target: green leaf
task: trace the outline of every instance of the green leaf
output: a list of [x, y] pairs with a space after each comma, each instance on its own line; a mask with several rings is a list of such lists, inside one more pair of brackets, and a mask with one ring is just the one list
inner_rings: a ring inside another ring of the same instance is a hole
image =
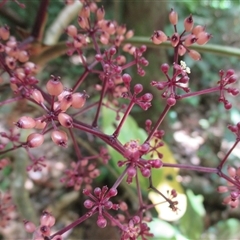
[[205, 214], [205, 210], [203, 204], [203, 196], [201, 195], [194, 195], [194, 194], [191, 190], [187, 190], [186, 192], [187, 196], [188, 207], [186, 212], [180, 221], [179, 228], [182, 234], [188, 238], [191, 239], [199, 239], [204, 228], [203, 217]]

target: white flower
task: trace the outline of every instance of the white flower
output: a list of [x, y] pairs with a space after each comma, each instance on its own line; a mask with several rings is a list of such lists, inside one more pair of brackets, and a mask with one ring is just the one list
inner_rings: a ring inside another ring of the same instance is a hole
[[185, 62], [181, 60], [180, 63], [182, 70], [183, 70], [187, 73], [190, 74], [191, 72], [190, 68], [188, 67], [187, 66]]

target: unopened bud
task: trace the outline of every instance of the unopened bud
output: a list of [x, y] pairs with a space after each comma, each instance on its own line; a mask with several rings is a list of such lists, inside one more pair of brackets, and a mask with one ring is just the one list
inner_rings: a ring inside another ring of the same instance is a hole
[[69, 25], [66, 30], [66, 33], [69, 35], [67, 36], [74, 37], [77, 35], [77, 28], [73, 25]]
[[51, 137], [53, 142], [58, 145], [64, 147], [68, 146], [67, 145], [68, 138], [66, 133], [64, 131], [58, 130], [54, 130], [53, 132], [52, 130]]
[[167, 37], [165, 33], [159, 30], [158, 31], [154, 31], [153, 35], [151, 37], [152, 42], [155, 44], [161, 44], [163, 42], [167, 41]]
[[87, 96], [85, 93], [81, 93], [77, 92], [78, 93], [73, 93], [72, 96], [72, 107], [77, 109], [82, 108], [85, 104]]
[[197, 61], [201, 59], [201, 57], [200, 53], [196, 51], [191, 49], [191, 50], [188, 51], [189, 56], [193, 59]]
[[39, 90], [35, 89], [32, 91], [31, 97], [38, 103], [41, 104], [44, 102], [44, 99], [41, 92]]
[[202, 45], [206, 44], [210, 39], [212, 36], [212, 35], [204, 31], [200, 33], [199, 33], [197, 37], [197, 44]]
[[73, 98], [72, 99], [72, 94], [67, 94], [69, 95], [64, 96], [62, 100], [60, 102], [60, 108], [62, 111], [66, 111], [72, 104]]
[[105, 15], [105, 11], [103, 7], [99, 8], [98, 7], [96, 14], [97, 20], [103, 20]]
[[28, 147], [32, 148], [39, 147], [44, 141], [44, 136], [41, 134], [37, 133], [33, 133], [29, 135], [27, 139], [27, 143]]
[[184, 24], [185, 31], [190, 32], [192, 30], [194, 23], [192, 16], [193, 15], [189, 15], [186, 19], [185, 17]]
[[35, 127], [36, 123], [36, 122], [33, 118], [26, 116], [24, 116], [20, 118], [15, 124], [17, 127], [25, 129], [31, 129]]
[[63, 92], [63, 86], [61, 82], [60, 81], [60, 77], [56, 77], [52, 75], [50, 80], [47, 82], [46, 87], [49, 94], [53, 96], [57, 96]]
[[58, 115], [58, 119], [61, 125], [68, 128], [72, 127], [73, 120], [72, 117], [65, 113], [61, 113]]
[[172, 25], [176, 25], [178, 22], [178, 16], [177, 12], [175, 12], [172, 8], [171, 11], [169, 14], [169, 20]]

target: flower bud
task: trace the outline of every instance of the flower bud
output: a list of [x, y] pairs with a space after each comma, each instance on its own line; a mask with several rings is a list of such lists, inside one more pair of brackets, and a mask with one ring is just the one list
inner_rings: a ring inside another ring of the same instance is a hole
[[24, 221], [24, 225], [25, 229], [27, 232], [32, 233], [36, 230], [36, 227], [34, 223], [28, 221]]
[[134, 87], [134, 92], [136, 95], [142, 92], [143, 90], [143, 88], [142, 84], [136, 84]]
[[73, 100], [72, 94], [67, 94], [69, 95], [64, 96], [62, 100], [60, 102], [60, 108], [62, 111], [66, 111], [72, 104]]
[[155, 44], [161, 44], [163, 42], [167, 41], [167, 37], [165, 33], [159, 30], [158, 31], [154, 31], [153, 35], [151, 37], [152, 42]]
[[32, 148], [39, 147], [44, 141], [44, 136], [41, 134], [37, 133], [33, 133], [29, 135], [27, 139], [27, 143], [28, 147]]
[[126, 39], [132, 38], [134, 35], [134, 31], [132, 30], [128, 30], [126, 33], [125, 38], [126, 36]]
[[96, 14], [97, 20], [103, 20], [105, 15], [105, 11], [103, 7], [99, 8], [98, 7]]
[[90, 7], [88, 5], [84, 5], [81, 10], [80, 15], [81, 16], [85, 18], [89, 18], [90, 16]]
[[176, 47], [178, 45], [180, 38], [178, 33], [174, 33], [171, 38], [170, 40], [173, 47]]
[[202, 45], [206, 44], [210, 39], [212, 36], [212, 35], [204, 31], [202, 33], [201, 31], [198, 35], [197, 40], [197, 44]]
[[167, 99], [167, 104], [170, 106], [174, 106], [176, 103], [176, 99], [172, 97], [171, 97]]
[[9, 27], [6, 25], [1, 27], [0, 28], [0, 38], [2, 38], [4, 40], [8, 40], [8, 39], [10, 35]]
[[83, 29], [85, 29], [89, 27], [87, 20], [81, 16], [78, 17], [78, 22], [79, 26]]
[[20, 118], [15, 124], [17, 127], [25, 129], [31, 129], [35, 127], [36, 123], [36, 122], [33, 118], [25, 116], [24, 116]]
[[72, 127], [73, 120], [72, 117], [71, 118], [68, 114], [62, 113], [61, 112], [58, 116], [58, 119], [61, 125], [68, 128]]
[[67, 147], [67, 143], [68, 139], [67, 135], [64, 131], [58, 130], [54, 130], [53, 132], [52, 130], [51, 137], [53, 142], [58, 145], [63, 147]]
[[81, 93], [77, 92], [78, 93], [73, 93], [72, 96], [72, 107], [77, 109], [82, 108], [85, 104], [87, 96], [85, 93]]
[[52, 215], [52, 214], [47, 211], [43, 211], [43, 212], [40, 218], [40, 223], [41, 225], [45, 225], [49, 227], [52, 227], [55, 223], [55, 219]]
[[205, 27], [200, 25], [198, 25], [194, 27], [192, 31], [192, 35], [193, 33], [197, 38], [198, 36], [201, 32], [205, 31]]
[[191, 34], [189, 34], [185, 40], [184, 43], [185, 46], [187, 47], [193, 44], [198, 40], [195, 35]]
[[191, 50], [188, 51], [189, 56], [194, 60], [199, 61], [197, 60], [201, 60], [201, 54], [200, 56], [199, 52], [196, 51], [191, 49]]
[[56, 77], [52, 75], [50, 80], [47, 82], [46, 87], [49, 94], [53, 96], [57, 96], [63, 92], [63, 86], [61, 82], [60, 81], [60, 77]]
[[172, 25], [176, 25], [178, 22], [178, 16], [177, 12], [175, 12], [172, 8], [171, 11], [169, 14], [169, 20]]
[[74, 37], [77, 35], [77, 28], [73, 25], [69, 25], [66, 30], [66, 33], [69, 35], [67, 36]]
[[20, 51], [18, 54], [18, 60], [23, 63], [28, 61], [29, 60], [29, 56], [27, 52], [28, 51]]
[[105, 228], [107, 224], [107, 220], [102, 216], [99, 215], [98, 218], [97, 223], [98, 227], [103, 228]]
[[31, 97], [38, 103], [41, 104], [44, 102], [44, 99], [41, 92], [39, 90], [35, 89], [32, 91]]
[[182, 56], [186, 53], [186, 49], [183, 45], [179, 45], [178, 49], [178, 53], [181, 57]]
[[194, 23], [193, 19], [191, 13], [186, 19], [185, 17], [184, 24], [185, 31], [190, 32], [192, 30]]

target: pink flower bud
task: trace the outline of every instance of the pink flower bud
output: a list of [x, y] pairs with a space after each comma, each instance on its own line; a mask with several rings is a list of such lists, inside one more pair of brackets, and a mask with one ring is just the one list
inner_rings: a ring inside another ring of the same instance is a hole
[[188, 47], [189, 46], [193, 44], [198, 40], [195, 35], [191, 34], [189, 34], [185, 40], [184, 43], [184, 45]]
[[178, 33], [174, 33], [171, 37], [171, 40], [170, 38], [172, 46], [175, 47], [178, 45], [180, 38]]
[[197, 60], [201, 60], [201, 54], [200, 56], [199, 52], [196, 51], [191, 49], [191, 50], [188, 51], [189, 56], [194, 60], [199, 61]]
[[61, 82], [60, 81], [60, 77], [56, 77], [52, 75], [50, 80], [47, 82], [46, 87], [49, 94], [53, 96], [57, 96], [63, 92], [63, 86]]
[[78, 17], [78, 22], [79, 26], [83, 29], [86, 29], [88, 25], [87, 22], [87, 20], [81, 16]]
[[134, 92], [136, 95], [142, 92], [143, 90], [143, 88], [142, 84], [136, 84], [134, 87]]
[[44, 136], [41, 134], [37, 133], [33, 133], [29, 135], [27, 139], [27, 143], [28, 147], [32, 148], [39, 147], [44, 141]]
[[69, 35], [67, 36], [74, 37], [77, 35], [77, 28], [73, 25], [69, 25], [66, 30], [66, 33]]
[[47, 211], [43, 211], [43, 212], [40, 219], [40, 224], [43, 225], [50, 227], [52, 227], [55, 223], [55, 219], [52, 215], [52, 214]]
[[77, 109], [82, 108], [85, 104], [87, 96], [85, 93], [81, 93], [78, 92], [74, 93], [72, 95], [72, 107]]
[[132, 30], [128, 30], [125, 36], [126, 38], [127, 39], [132, 38], [134, 35], [134, 31]]
[[180, 44], [178, 47], [178, 53], [181, 57], [182, 56], [186, 53], [186, 48], [182, 45]]
[[154, 31], [153, 35], [151, 37], [152, 42], [155, 44], [161, 44], [163, 42], [167, 41], [167, 37], [165, 33], [159, 30], [158, 31]]
[[17, 127], [25, 129], [31, 129], [35, 127], [36, 123], [36, 122], [33, 118], [25, 116], [24, 116], [20, 118], [15, 124]]
[[206, 44], [210, 39], [212, 36], [212, 35], [204, 31], [202, 32], [200, 32], [197, 37], [197, 44], [202, 45]]
[[88, 5], [84, 5], [81, 10], [80, 15], [81, 16], [85, 18], [89, 18], [90, 16], [90, 7]]
[[229, 176], [234, 178], [236, 175], [236, 169], [233, 167], [229, 166], [227, 169]]
[[68, 139], [67, 135], [64, 131], [58, 130], [54, 130], [53, 132], [52, 130], [51, 137], [53, 142], [58, 145], [63, 147], [67, 147], [67, 143]]
[[172, 97], [171, 97], [167, 99], [167, 104], [170, 106], [174, 106], [176, 103], [176, 99]]
[[191, 13], [186, 19], [185, 17], [184, 24], [185, 31], [190, 32], [192, 30], [194, 23], [193, 19]]
[[64, 96], [62, 100], [60, 102], [60, 108], [62, 111], [66, 111], [72, 104], [73, 100], [72, 94], [67, 94], [69, 95]]
[[72, 117], [71, 118], [68, 114], [62, 113], [61, 112], [58, 116], [58, 119], [61, 125], [65, 127], [70, 128], [72, 127], [73, 120]]
[[8, 39], [10, 35], [9, 27], [6, 25], [1, 27], [0, 28], [0, 38], [2, 38], [4, 40], [8, 40]]
[[192, 35], [193, 33], [197, 38], [198, 36], [201, 32], [205, 31], [205, 27], [200, 25], [198, 25], [194, 27], [192, 31]]
[[178, 16], [177, 12], [175, 12], [172, 8], [171, 11], [169, 14], [169, 20], [172, 25], [176, 25], [178, 22]]
[[28, 61], [29, 60], [29, 56], [27, 52], [28, 51], [20, 51], [18, 54], [18, 60], [23, 63]]
[[105, 11], [103, 7], [99, 8], [98, 8], [96, 12], [96, 14], [97, 20], [103, 20], [105, 15]]
[[28, 221], [24, 221], [24, 225], [25, 229], [27, 232], [32, 233], [36, 230], [36, 227], [34, 223]]
[[31, 97], [38, 103], [41, 104], [44, 102], [44, 99], [41, 92], [39, 90], [35, 89], [32, 91]]
[[97, 224], [100, 228], [105, 228], [107, 224], [107, 220], [102, 216], [99, 215], [98, 217]]

